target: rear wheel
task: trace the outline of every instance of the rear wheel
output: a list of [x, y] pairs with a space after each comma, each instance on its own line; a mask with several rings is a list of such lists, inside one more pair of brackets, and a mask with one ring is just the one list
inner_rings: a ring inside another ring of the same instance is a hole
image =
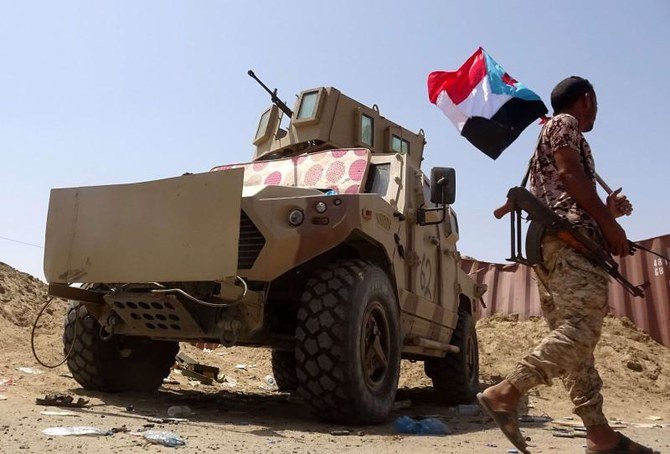
[[295, 351], [272, 350], [271, 360], [273, 373], [277, 386], [280, 391], [294, 391], [297, 387], [296, 366]]
[[104, 341], [100, 335], [101, 326], [95, 318], [89, 314], [85, 306], [78, 302], [71, 302], [68, 308], [63, 335], [64, 349], [66, 353], [72, 345], [72, 351], [67, 360], [68, 367], [76, 381], [87, 389], [111, 392], [130, 391], [149, 391], [157, 389], [168, 375], [179, 349], [178, 343], [170, 341], [159, 341], [138, 337], [115, 335]]
[[457, 354], [448, 354], [442, 358], [432, 358], [425, 361], [425, 372], [432, 379], [435, 393], [438, 399], [445, 404], [453, 405], [470, 403], [475, 397], [478, 390], [479, 380], [479, 367], [478, 344], [474, 319], [468, 312], [460, 311], [457, 327], [453, 334], [451, 344], [458, 346], [461, 351]]
[[298, 391], [317, 416], [328, 421], [350, 424], [367, 424], [383, 421], [390, 411], [396, 395], [400, 364], [400, 343], [398, 305], [393, 289], [386, 274], [378, 267], [361, 260], [342, 260], [329, 265], [314, 272], [308, 281], [301, 299], [296, 332], [296, 360]]

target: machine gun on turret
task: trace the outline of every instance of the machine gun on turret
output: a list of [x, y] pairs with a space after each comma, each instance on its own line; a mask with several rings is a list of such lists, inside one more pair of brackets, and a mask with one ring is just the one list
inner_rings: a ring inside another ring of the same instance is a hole
[[293, 116], [293, 113], [283, 101], [281, 101], [277, 95], [277, 89], [271, 90], [258, 78], [252, 70], [250, 70], [246, 73], [255, 80], [270, 94], [272, 103], [276, 105], [280, 110], [290, 118]]

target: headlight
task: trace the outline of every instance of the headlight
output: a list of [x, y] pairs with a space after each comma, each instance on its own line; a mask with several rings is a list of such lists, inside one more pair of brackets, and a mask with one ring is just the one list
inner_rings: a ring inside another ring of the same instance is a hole
[[296, 209], [294, 209], [290, 211], [288, 219], [289, 224], [295, 227], [296, 227], [302, 224], [304, 220], [304, 214], [302, 210]]
[[316, 212], [320, 214], [324, 213], [327, 209], [327, 205], [322, 201], [320, 201], [315, 204], [315, 208]]

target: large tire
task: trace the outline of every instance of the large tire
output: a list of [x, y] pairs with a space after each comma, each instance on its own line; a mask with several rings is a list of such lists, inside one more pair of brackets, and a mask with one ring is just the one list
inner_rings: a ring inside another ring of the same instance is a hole
[[76, 381], [86, 389], [110, 392], [133, 391], [151, 391], [157, 389], [168, 375], [179, 349], [178, 343], [170, 341], [159, 341], [138, 337], [114, 335], [108, 340], [100, 339], [100, 325], [94, 316], [90, 315], [83, 304], [76, 302], [71, 302], [67, 310], [63, 338], [65, 353], [72, 347], [72, 351], [67, 360], [68, 367]]
[[400, 365], [400, 341], [398, 305], [395, 293], [386, 275], [380, 268], [362, 260], [340, 260], [315, 271], [306, 284], [297, 318], [296, 339], [296, 365], [299, 394], [318, 417], [326, 421], [345, 424], [371, 424], [383, 421], [391, 410], [397, 390]]
[[432, 379], [434, 390], [439, 401], [448, 405], [467, 404], [473, 401], [478, 390], [479, 382], [479, 361], [477, 336], [473, 317], [468, 312], [460, 311], [456, 329], [453, 334], [451, 344], [458, 346], [461, 351], [457, 354], [448, 354], [442, 358], [433, 358], [425, 361], [425, 372]]
[[277, 386], [280, 391], [292, 391], [297, 389], [296, 364], [295, 354], [294, 351], [272, 350], [271, 360], [273, 373]]

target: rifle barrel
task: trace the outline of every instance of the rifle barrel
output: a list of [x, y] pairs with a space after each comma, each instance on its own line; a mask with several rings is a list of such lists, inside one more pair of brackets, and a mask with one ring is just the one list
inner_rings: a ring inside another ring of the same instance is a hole
[[638, 249], [654, 255], [669, 262], [670, 262], [670, 258], [666, 257], [661, 254], [644, 247], [637, 243], [630, 241], [629, 242], [629, 248], [632, 254], [633, 253], [634, 253], [636, 249]]

